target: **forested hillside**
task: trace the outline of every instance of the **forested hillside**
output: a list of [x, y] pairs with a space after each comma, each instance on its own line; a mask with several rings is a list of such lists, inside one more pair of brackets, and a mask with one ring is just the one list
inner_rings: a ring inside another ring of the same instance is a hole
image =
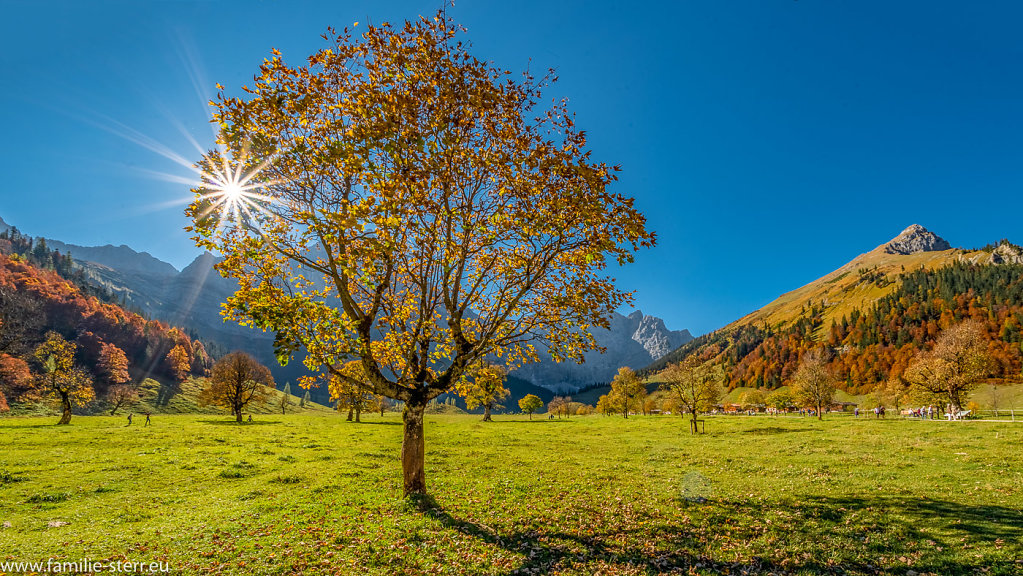
[[916, 352], [930, 348], [941, 331], [966, 319], [981, 320], [988, 336], [988, 351], [992, 361], [990, 377], [1014, 380], [1019, 379], [1023, 357], [1023, 264], [982, 264], [961, 260], [937, 269], [922, 268], [902, 273], [894, 278], [865, 269], [858, 271], [861, 282], [894, 284], [894, 289], [871, 304], [836, 317], [827, 313], [841, 303], [825, 300], [804, 302], [797, 316], [790, 321], [776, 324], [739, 324], [702, 336], [675, 351], [648, 368], [646, 372], [655, 372], [667, 364], [695, 353], [725, 367], [726, 383], [729, 389], [742, 386], [773, 389], [788, 383], [804, 353], [813, 347], [828, 346], [836, 352], [831, 362], [846, 391], [853, 394], [868, 393], [879, 384], [902, 376]]
[[148, 320], [113, 303], [100, 300], [103, 295], [79, 280], [67, 255], [49, 251], [44, 244], [32, 244], [31, 239], [5, 233], [0, 236], [0, 409], [14, 401], [33, 399], [33, 377], [44, 369], [33, 355], [34, 350], [53, 331], [76, 346], [76, 361], [91, 375], [96, 398], [102, 398], [111, 386], [128, 380], [139, 381], [146, 378], [156, 378], [173, 383], [194, 375], [204, 375], [212, 362], [206, 347], [180, 330], [155, 320]]

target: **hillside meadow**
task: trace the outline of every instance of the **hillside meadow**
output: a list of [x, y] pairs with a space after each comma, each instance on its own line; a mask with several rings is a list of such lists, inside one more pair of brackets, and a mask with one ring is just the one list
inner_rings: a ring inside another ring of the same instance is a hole
[[690, 437], [680, 417], [575, 417], [565, 420], [503, 416], [488, 424], [471, 415], [432, 415], [427, 418], [427, 478], [431, 497], [414, 501], [401, 498], [399, 414], [365, 415], [363, 424], [348, 423], [337, 414], [262, 415], [243, 425], [212, 415], [156, 415], [151, 427], [125, 427], [123, 417], [75, 417], [70, 426], [55, 427], [52, 418], [0, 418], [0, 562], [82, 558], [164, 562], [179, 574], [960, 574], [1020, 574], [1023, 570], [1023, 425], [1010, 423], [855, 419], [841, 414], [821, 422], [803, 417], [707, 417], [705, 435]]

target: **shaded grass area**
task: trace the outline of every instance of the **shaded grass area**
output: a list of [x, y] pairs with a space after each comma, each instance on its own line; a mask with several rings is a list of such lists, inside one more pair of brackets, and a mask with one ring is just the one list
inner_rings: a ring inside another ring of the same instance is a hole
[[742, 574], [1018, 574], [1023, 572], [1023, 465], [1023, 425], [977, 422], [935, 422], [834, 419], [708, 417], [707, 435], [692, 437], [678, 417], [578, 418], [551, 421], [504, 417], [489, 425], [472, 416], [434, 415], [427, 418], [427, 471], [430, 496], [412, 500], [400, 497], [399, 428], [400, 415], [366, 416], [367, 424], [348, 423], [337, 415], [266, 416], [257, 427], [203, 416], [161, 416], [151, 428], [124, 427], [120, 418], [76, 417], [71, 427], [55, 427], [35, 418], [0, 419], [0, 525], [0, 560], [35, 560], [53, 557], [166, 561], [179, 573], [268, 574], [314, 573], [423, 574]]

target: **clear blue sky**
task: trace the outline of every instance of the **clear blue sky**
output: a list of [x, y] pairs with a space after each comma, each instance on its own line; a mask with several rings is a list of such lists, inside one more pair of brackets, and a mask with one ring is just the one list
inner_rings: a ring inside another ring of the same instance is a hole
[[[561, 80], [551, 95], [568, 97], [598, 159], [623, 165], [619, 190], [635, 197], [660, 237], [659, 247], [641, 254], [636, 264], [616, 274], [622, 286], [637, 289], [637, 307], [697, 334], [712, 330], [829, 271], [894, 236], [911, 222], [925, 225], [957, 246], [974, 247], [1005, 237], [1023, 242], [1023, 50], [1022, 3], [845, 1], [503, 2], [460, 0], [451, 13], [468, 28], [475, 54], [510, 69], [557, 67]], [[65, 2], [2, 0], [0, 120], [4, 171], [0, 217], [28, 232], [80, 244], [128, 244], [183, 268], [197, 253], [183, 230], [182, 204], [167, 203], [187, 197], [187, 186], [154, 178], [152, 171], [187, 176], [187, 171], [138, 142], [148, 137], [193, 162], [199, 156], [182, 131], [206, 147], [213, 142], [201, 93], [220, 81], [235, 95], [274, 46], [295, 63], [318, 47], [325, 26], [401, 20], [435, 12], [440, 2], [328, 1], [181, 1]]]

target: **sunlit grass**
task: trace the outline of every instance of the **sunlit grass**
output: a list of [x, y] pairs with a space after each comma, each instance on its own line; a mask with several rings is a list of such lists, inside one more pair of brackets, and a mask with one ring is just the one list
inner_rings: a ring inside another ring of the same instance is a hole
[[168, 561], [179, 573], [289, 574], [293, 573], [652, 574], [675, 569], [682, 573], [906, 573], [963, 574], [985, 569], [992, 574], [1019, 574], [1023, 533], [1023, 424], [879, 421], [840, 416], [822, 422], [798, 417], [708, 417], [707, 436], [691, 437], [678, 417], [535, 419], [501, 416], [492, 424], [480, 423], [477, 416], [429, 416], [427, 426], [429, 499], [411, 502], [400, 497], [400, 415], [368, 416], [361, 426], [332, 415], [261, 416], [252, 424], [239, 425], [216, 416], [160, 416], [153, 426], [124, 428], [122, 418], [76, 417], [70, 427], [54, 427], [50, 419], [0, 419], [0, 524], [0, 559], [45, 559], [52, 556]]

